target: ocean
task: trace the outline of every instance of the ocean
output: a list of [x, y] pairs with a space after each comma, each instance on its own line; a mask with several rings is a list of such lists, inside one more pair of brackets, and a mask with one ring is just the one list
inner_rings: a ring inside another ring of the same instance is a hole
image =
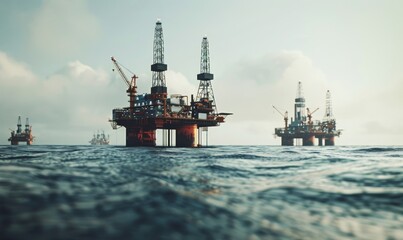
[[267, 239], [403, 239], [403, 146], [345, 146], [323, 147], [239, 146], [215, 146], [203, 148], [128, 148], [121, 146], [22, 146], [0, 146], [0, 239], [244, 239], [248, 240]]

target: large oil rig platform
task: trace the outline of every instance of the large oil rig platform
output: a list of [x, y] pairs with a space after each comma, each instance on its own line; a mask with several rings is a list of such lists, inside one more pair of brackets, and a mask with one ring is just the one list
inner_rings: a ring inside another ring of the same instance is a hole
[[322, 122], [317, 120], [312, 122], [312, 116], [319, 108], [312, 111], [307, 107], [305, 112], [305, 99], [302, 92], [302, 83], [299, 81], [298, 86], [297, 95], [295, 99], [294, 110], [294, 119], [290, 118], [292, 123], [288, 124], [288, 112], [283, 113], [273, 106], [284, 118], [285, 125], [284, 128], [275, 128], [275, 135], [281, 137], [281, 146], [293, 146], [294, 142], [298, 144], [298, 141], [294, 141], [295, 140], [302, 139], [302, 146], [313, 146], [316, 138], [318, 139], [318, 145], [323, 147], [323, 140], [325, 146], [331, 146], [335, 145], [335, 136], [339, 137], [342, 131], [336, 129], [336, 121], [333, 116], [331, 102], [331, 95], [329, 89], [326, 94], [326, 108], [325, 115]]
[[129, 107], [113, 109], [111, 123], [114, 129], [120, 126], [126, 127], [126, 146], [130, 147], [141, 146], [156, 146], [156, 129], [162, 129], [162, 146], [191, 147], [203, 146], [203, 133], [205, 133], [205, 145], [208, 145], [208, 127], [219, 126], [230, 113], [218, 113], [216, 105], [211, 81], [213, 80], [214, 76], [210, 71], [209, 44], [206, 36], [202, 39], [201, 50], [201, 56], [200, 71], [196, 79], [200, 81], [196, 98], [192, 94], [190, 99], [186, 96], [178, 94], [173, 94], [168, 98], [165, 75], [168, 66], [164, 62], [164, 45], [162, 23], [158, 20], [155, 27], [153, 51], [153, 64], [151, 65], [152, 77], [152, 82], [151, 93], [137, 94], [137, 88], [136, 83], [137, 77], [134, 73], [130, 81], [122, 70], [122, 66], [113, 56], [111, 59], [116, 69], [128, 87], [127, 92], [129, 99]]
[[29, 125], [29, 120], [30, 119], [26, 118], [26, 122], [24, 131], [22, 130], [21, 117], [19, 116], [18, 118], [17, 129], [16, 131], [14, 130], [11, 131], [11, 137], [7, 140], [11, 142], [11, 145], [18, 145], [20, 141], [21, 142], [26, 142], [27, 145], [31, 145], [33, 143], [34, 137], [32, 134], [32, 126]]

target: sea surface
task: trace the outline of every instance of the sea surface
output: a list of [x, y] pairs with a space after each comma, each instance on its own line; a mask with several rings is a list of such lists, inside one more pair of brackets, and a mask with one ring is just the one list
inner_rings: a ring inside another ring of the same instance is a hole
[[267, 239], [403, 239], [403, 146], [311, 147], [250, 146], [218, 146], [203, 148], [129, 148], [117, 146], [0, 146], [0, 239], [244, 239], [248, 240]]

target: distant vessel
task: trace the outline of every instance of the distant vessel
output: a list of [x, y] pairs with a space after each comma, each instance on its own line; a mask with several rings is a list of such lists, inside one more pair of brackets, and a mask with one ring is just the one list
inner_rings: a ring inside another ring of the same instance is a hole
[[31, 145], [33, 142], [34, 137], [32, 134], [32, 126], [29, 125], [29, 121], [27, 117], [26, 119], [26, 123], [24, 131], [22, 130], [21, 117], [19, 116], [18, 118], [17, 129], [16, 131], [14, 130], [11, 131], [11, 137], [7, 140], [11, 142], [11, 145], [18, 145], [20, 141], [21, 142], [25, 142], [28, 144], [26, 145]]
[[98, 131], [98, 133], [93, 135], [93, 138], [88, 142], [92, 145], [109, 145], [109, 134], [107, 137], [104, 132], [100, 133]]

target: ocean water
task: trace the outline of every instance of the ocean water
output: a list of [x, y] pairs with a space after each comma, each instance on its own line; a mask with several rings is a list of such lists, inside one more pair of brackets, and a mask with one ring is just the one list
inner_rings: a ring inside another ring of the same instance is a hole
[[129, 148], [116, 146], [0, 146], [0, 239], [245, 239], [249, 240], [264, 239], [403, 239], [403, 146], [317, 147], [243, 146], [219, 146], [204, 148]]

